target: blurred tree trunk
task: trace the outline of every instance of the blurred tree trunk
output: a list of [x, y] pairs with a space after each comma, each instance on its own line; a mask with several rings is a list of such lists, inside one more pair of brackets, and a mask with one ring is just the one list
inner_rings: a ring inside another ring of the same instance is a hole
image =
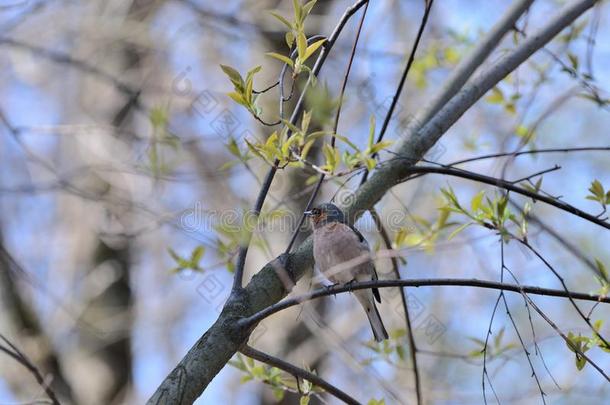
[[[49, 380], [52, 389], [61, 401], [68, 403], [75, 403], [71, 387], [67, 381], [60, 362], [60, 354], [56, 352], [49, 337], [43, 329], [37, 314], [32, 306], [33, 302], [19, 286], [20, 282], [24, 282], [23, 278], [28, 277], [24, 270], [11, 255], [3, 244], [1, 229], [0, 232], [0, 305], [5, 323], [0, 328], [7, 338], [21, 350], [39, 370], [43, 376], [50, 376]], [[9, 358], [3, 358], [0, 363], [8, 365], [3, 368], [2, 376], [18, 399], [31, 400], [40, 394], [40, 389], [32, 384], [33, 377], [29, 371], [16, 362]]]

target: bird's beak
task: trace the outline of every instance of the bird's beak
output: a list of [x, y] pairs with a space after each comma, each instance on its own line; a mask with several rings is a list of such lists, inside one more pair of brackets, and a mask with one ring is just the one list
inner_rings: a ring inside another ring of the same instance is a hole
[[304, 214], [305, 216], [309, 216], [313, 215], [313, 212], [310, 210], [306, 211], [304, 211]]

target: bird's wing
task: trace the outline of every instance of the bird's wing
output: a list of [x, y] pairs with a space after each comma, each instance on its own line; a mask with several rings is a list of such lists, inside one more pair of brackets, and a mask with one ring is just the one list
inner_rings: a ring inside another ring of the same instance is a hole
[[[370, 248], [366, 240], [359, 230], [352, 225], [350, 225], [351, 230], [356, 234], [362, 246], [363, 250], [370, 251]], [[371, 276], [372, 280], [378, 280], [378, 275], [373, 261], [371, 259], [370, 264], [370, 268]], [[378, 288], [372, 288], [373, 294], [377, 302], [381, 303], [381, 299], [380, 294]]]

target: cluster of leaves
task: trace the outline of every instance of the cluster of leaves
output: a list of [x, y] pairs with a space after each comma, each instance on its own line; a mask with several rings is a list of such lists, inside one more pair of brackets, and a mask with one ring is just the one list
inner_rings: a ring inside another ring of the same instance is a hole
[[179, 138], [168, 132], [167, 127], [169, 120], [167, 109], [160, 107], [153, 107], [149, 114], [149, 121], [152, 127], [152, 131], [151, 140], [147, 152], [148, 162], [144, 165], [144, 169], [150, 171], [156, 177], [169, 173], [173, 169], [173, 164], [166, 163], [163, 152], [163, 147], [168, 147], [174, 152], [178, 150], [180, 143]]
[[603, 324], [603, 320], [597, 320], [593, 325], [594, 331], [592, 337], [584, 336], [580, 334], [576, 335], [571, 332], [568, 333], [566, 345], [571, 351], [575, 353], [575, 363], [578, 370], [582, 370], [588, 361], [578, 352], [584, 353], [593, 347], [597, 346], [605, 352], [610, 353], [610, 347], [607, 346], [599, 336], [599, 331]]
[[[445, 66], [449, 67], [455, 65], [459, 60], [461, 52], [464, 52], [460, 49], [460, 44], [449, 45], [445, 46], [438, 42], [433, 42], [424, 49], [422, 49], [422, 54], [414, 60], [409, 76], [411, 80], [413, 80], [417, 87], [422, 88], [426, 87], [427, 83], [427, 76], [429, 71]], [[457, 36], [455, 39], [458, 40]]]
[[[389, 141], [374, 142], [375, 120], [372, 116], [367, 146], [363, 151], [346, 137], [326, 131], [316, 131], [308, 134], [309, 125], [311, 120], [311, 111], [306, 111], [303, 115], [300, 129], [284, 119], [285, 126], [279, 133], [275, 131], [269, 136], [265, 142], [254, 142], [245, 140], [251, 152], [269, 164], [274, 165], [277, 159], [279, 169], [287, 166], [304, 168], [302, 167], [309, 166], [327, 174], [333, 174], [343, 162], [348, 172], [363, 167], [372, 170], [376, 164], [376, 160], [372, 157], [393, 143]], [[346, 144], [350, 148], [341, 154], [338, 148], [327, 143], [322, 146], [324, 161], [319, 167], [307, 161], [308, 154], [315, 141], [326, 135], [330, 135]]]
[[[265, 238], [261, 237], [255, 230], [261, 228], [270, 224], [274, 221], [284, 221], [288, 215], [286, 211], [279, 209], [274, 210], [265, 211], [257, 215], [251, 210], [245, 210], [238, 214], [222, 216], [219, 222], [214, 227], [218, 236], [216, 240], [217, 252], [220, 258], [226, 261], [227, 268], [230, 272], [234, 272], [234, 264], [232, 260], [240, 247], [249, 244], [256, 247], [270, 252], [271, 250]], [[279, 225], [277, 229], [283, 229]]]
[[173, 259], [176, 263], [176, 267], [171, 271], [175, 272], [179, 272], [185, 270], [191, 270], [200, 272], [204, 270], [200, 266], [200, 262], [203, 257], [205, 250], [204, 246], [199, 245], [191, 253], [190, 257], [186, 258], [179, 255], [172, 249], [168, 247], [168, 252]]
[[297, 392], [301, 394], [300, 405], [308, 405], [312, 394], [317, 394], [324, 391], [307, 380], [295, 379], [290, 377], [280, 370], [280, 369], [263, 364], [257, 363], [252, 359], [239, 354], [234, 359], [229, 361], [229, 364], [243, 372], [241, 379], [242, 383], [254, 380], [261, 382], [270, 386], [274, 395], [279, 402], [284, 398], [285, 392]]
[[434, 223], [420, 216], [411, 216], [415, 225], [411, 225], [400, 228], [395, 234], [392, 246], [393, 249], [399, 249], [405, 246], [410, 247], [421, 247], [428, 253], [433, 253], [435, 245], [442, 231], [457, 224], [448, 221], [451, 212], [447, 209], [441, 209], [438, 217]]
[[293, 71], [293, 77], [297, 76], [304, 70], [311, 74], [311, 71], [305, 63], [324, 43], [327, 39], [320, 39], [308, 45], [308, 41], [304, 31], [305, 20], [310, 13], [317, 0], [312, 0], [303, 5], [297, 0], [293, 0], [294, 15], [293, 21], [289, 21], [288, 19], [276, 12], [271, 12], [272, 15], [288, 28], [285, 37], [286, 43], [291, 50], [296, 42], [297, 53], [294, 61], [288, 56], [273, 52], [266, 53], [267, 55], [281, 61], [291, 67]]
[[247, 163], [252, 157], [247, 149], [243, 153], [234, 137], [230, 137], [228, 143], [227, 141], [226, 147], [230, 154], [237, 159], [227, 161], [220, 166], [219, 169], [221, 171], [227, 170], [238, 164], [243, 164], [247, 166]]
[[245, 81], [239, 72], [235, 69], [229, 66], [220, 64], [221, 68], [223, 71], [229, 78], [234, 87], [234, 91], [229, 93], [227, 95], [237, 103], [243, 106], [252, 114], [256, 117], [259, 117], [262, 111], [256, 102], [258, 97], [254, 94], [253, 87], [253, 83], [254, 75], [261, 70], [261, 66], [257, 66], [247, 72]]
[[594, 180], [588, 190], [590, 194], [586, 196], [586, 199], [598, 202], [602, 207], [604, 214], [606, 211], [606, 206], [610, 204], [610, 190], [605, 190], [603, 186], [598, 180]]
[[375, 143], [374, 139], [376, 126], [375, 116], [371, 114], [370, 121], [368, 138], [366, 150], [361, 151], [354, 145], [350, 143], [350, 145], [355, 151], [352, 153], [345, 151], [343, 155], [343, 160], [348, 168], [348, 169], [352, 169], [360, 167], [365, 167], [369, 170], [371, 170], [375, 167], [376, 162], [373, 156], [377, 155], [380, 151], [386, 148], [392, 144], [392, 141], [382, 141]]
[[375, 354], [371, 357], [362, 361], [363, 365], [367, 365], [377, 361], [388, 361], [394, 364], [398, 364], [406, 361], [407, 352], [406, 352], [408, 344], [406, 337], [407, 333], [403, 327], [389, 332], [390, 338], [381, 342], [377, 342], [372, 340], [363, 344]]
[[486, 353], [487, 358], [492, 358], [497, 357], [502, 355], [508, 351], [517, 347], [516, 344], [511, 342], [504, 344], [503, 340], [505, 332], [505, 328], [503, 326], [499, 331], [494, 337], [492, 343], [488, 342], [486, 347], [485, 341], [473, 337], [469, 337], [470, 340], [477, 344], [478, 348], [471, 351], [468, 355], [469, 357], [476, 358], [482, 357]]
[[461, 205], [452, 188], [440, 189], [446, 201], [446, 205], [442, 209], [461, 214], [472, 220], [461, 225], [450, 234], [449, 239], [451, 239], [466, 228], [472, 225], [478, 224], [487, 228], [497, 230], [505, 242], [507, 242], [514, 237], [507, 227], [508, 222], [513, 223], [517, 227], [520, 239], [527, 239], [528, 225], [526, 217], [531, 210], [531, 204], [527, 201], [524, 206], [523, 211], [519, 217], [512, 213], [508, 207], [508, 195], [502, 195], [493, 199], [485, 196], [485, 191], [481, 191], [474, 196], [471, 200], [469, 209]]
[[596, 278], [601, 287], [596, 293], [601, 296], [607, 296], [610, 292], [610, 280], [608, 272], [604, 264], [599, 259], [595, 259], [595, 262], [598, 274]]
[[[491, 92], [485, 99], [488, 103], [492, 104], [496, 104], [502, 106], [505, 111], [512, 115], [516, 114], [516, 105], [517, 101], [521, 98], [521, 94], [519, 92], [515, 92], [509, 96], [506, 96], [499, 86], [495, 86], [491, 91]], [[524, 127], [517, 130], [517, 135], [523, 137], [530, 132]], [[532, 137], [530, 134], [530, 138]]]
[[246, 139], [246, 142], [251, 152], [268, 163], [273, 165], [277, 158], [279, 167], [293, 166], [298, 167], [303, 167], [309, 152], [315, 141], [322, 136], [329, 134], [327, 131], [316, 131], [308, 134], [308, 131], [311, 120], [311, 112], [306, 111], [303, 115], [300, 128], [293, 125], [287, 120], [282, 121], [285, 125], [279, 133], [275, 131], [269, 136], [265, 142], [260, 142], [254, 143]]

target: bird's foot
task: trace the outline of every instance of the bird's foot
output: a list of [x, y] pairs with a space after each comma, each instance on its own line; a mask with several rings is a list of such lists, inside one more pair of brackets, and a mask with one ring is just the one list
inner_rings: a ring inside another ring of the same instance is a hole
[[355, 278], [344, 284], [345, 287], [347, 287], [349, 292], [352, 292], [352, 285], [358, 281]]
[[[339, 283], [333, 283], [333, 284], [325, 286], [325, 289], [328, 291], [330, 291], [335, 287], [341, 284]], [[336, 294], [332, 294], [335, 296], [336, 296]]]

